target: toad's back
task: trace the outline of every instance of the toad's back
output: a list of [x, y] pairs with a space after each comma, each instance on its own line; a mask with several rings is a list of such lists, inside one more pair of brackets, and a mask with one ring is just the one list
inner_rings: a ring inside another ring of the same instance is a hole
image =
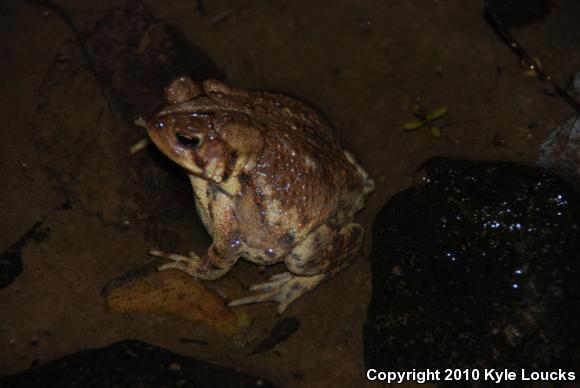
[[364, 196], [372, 190], [372, 182], [364, 171], [347, 152], [342, 150], [337, 138], [326, 121], [312, 109], [299, 101], [284, 96], [267, 93], [256, 93], [255, 104], [251, 107], [253, 126], [261, 129], [264, 139], [264, 146], [258, 157], [252, 177], [248, 177], [251, 183], [244, 188], [242, 201], [239, 210], [246, 225], [247, 236], [253, 236], [267, 245], [281, 236], [290, 233], [299, 241], [321, 223], [334, 224], [338, 227], [351, 220], [356, 212], [362, 208]]

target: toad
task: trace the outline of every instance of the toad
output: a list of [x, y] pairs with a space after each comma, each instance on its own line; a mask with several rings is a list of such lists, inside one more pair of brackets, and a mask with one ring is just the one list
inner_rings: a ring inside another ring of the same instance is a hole
[[290, 303], [347, 267], [358, 255], [363, 239], [363, 228], [352, 221], [355, 214], [363, 207], [365, 196], [373, 190], [374, 183], [349, 152], [343, 150], [331, 128], [322, 116], [305, 104], [295, 99], [274, 93], [245, 91], [215, 80], [196, 83], [186, 76], [173, 81], [166, 91], [167, 104], [148, 122], [147, 131], [154, 144], [167, 156], [183, 168], [192, 186], [197, 211], [213, 241], [206, 253], [201, 256], [192, 253], [188, 256], [151, 249], [150, 254], [172, 260], [160, 266], [159, 270], [174, 269], [183, 271], [198, 279], [213, 280], [224, 276], [240, 258], [259, 265], [269, 265], [284, 262], [287, 271], [270, 277], [267, 282], [249, 287], [257, 293], [229, 302], [231, 306], [268, 301], [279, 302], [278, 313], [282, 313]]

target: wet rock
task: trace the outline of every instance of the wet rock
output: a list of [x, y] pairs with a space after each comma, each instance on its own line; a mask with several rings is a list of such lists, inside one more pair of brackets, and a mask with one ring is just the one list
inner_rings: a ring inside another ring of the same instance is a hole
[[506, 162], [489, 163], [433, 158], [425, 163], [422, 183], [395, 195], [378, 214], [373, 225], [373, 295], [364, 330], [365, 366], [382, 370], [405, 370], [433, 368], [530, 368], [542, 370], [575, 369], [580, 365], [580, 262], [580, 197], [556, 177], [540, 170]]
[[154, 267], [147, 267], [113, 280], [104, 288], [103, 295], [106, 307], [110, 311], [119, 313], [140, 314], [169, 315], [194, 322], [202, 322], [225, 334], [235, 334], [250, 324], [250, 318], [240, 311], [233, 310], [227, 306], [224, 298], [231, 301], [242, 294], [242, 286], [230, 278], [210, 283], [205, 283], [195, 280], [186, 273], [174, 270], [156, 271]]
[[540, 149], [540, 155], [537, 164], [541, 167], [551, 171], [558, 175], [578, 191], [580, 191], [580, 116], [575, 116], [559, 127], [556, 128], [545, 140]]
[[143, 388], [158, 387], [274, 387], [271, 383], [250, 375], [180, 355], [135, 339], [116, 343], [108, 347], [84, 350], [10, 376], [0, 378], [0, 387], [12, 388], [27, 387], [136, 387]]
[[47, 237], [48, 233], [46, 230], [39, 229], [42, 223], [38, 222], [30, 229], [17, 241], [5, 251], [0, 254], [0, 289], [4, 288], [11, 284], [22, 271], [23, 270], [22, 255], [22, 249], [31, 241], [39, 242], [43, 240]]

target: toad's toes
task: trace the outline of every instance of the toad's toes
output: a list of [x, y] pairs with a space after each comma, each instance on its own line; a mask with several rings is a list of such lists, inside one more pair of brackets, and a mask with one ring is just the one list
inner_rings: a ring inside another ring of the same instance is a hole
[[277, 310], [278, 314], [282, 314], [291, 303], [301, 296], [314, 288], [325, 279], [325, 274], [309, 276], [298, 276], [288, 272], [273, 275], [267, 282], [251, 286], [250, 290], [260, 292], [257, 294], [230, 301], [229, 306], [235, 306], [268, 301], [274, 301], [280, 303]]

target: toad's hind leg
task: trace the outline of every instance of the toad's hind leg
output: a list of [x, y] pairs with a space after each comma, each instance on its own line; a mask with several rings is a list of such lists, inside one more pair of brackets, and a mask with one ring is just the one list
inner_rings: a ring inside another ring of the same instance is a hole
[[268, 282], [252, 286], [250, 289], [261, 293], [229, 302], [231, 306], [270, 301], [280, 302], [277, 313], [281, 314], [291, 303], [304, 294], [313, 289], [321, 283], [331, 278], [354, 261], [358, 255], [363, 239], [363, 228], [358, 224], [352, 223], [347, 225], [338, 231], [333, 231], [328, 225], [322, 225], [312, 233], [289, 253], [285, 260], [286, 267], [289, 271], [272, 276]]

